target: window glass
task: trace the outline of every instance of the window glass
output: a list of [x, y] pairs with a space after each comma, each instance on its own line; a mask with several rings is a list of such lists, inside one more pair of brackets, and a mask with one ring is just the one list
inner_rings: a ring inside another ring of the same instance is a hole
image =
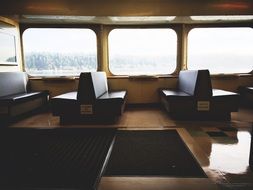
[[189, 32], [188, 39], [188, 58], [187, 63], [188, 69], [192, 70], [197, 69], [209, 69], [210, 73], [215, 74], [223, 73], [227, 74], [238, 73], [247, 73], [253, 70], [253, 30], [250, 28], [243, 27], [237, 28], [233, 28], [197, 28], [193, 29]]
[[11, 34], [3, 32], [0, 30], [0, 64], [16, 64], [17, 60], [16, 55], [16, 45], [15, 36]]
[[170, 74], [175, 71], [176, 67], [177, 45], [177, 36], [175, 31], [171, 29], [115, 29], [110, 32], [108, 41], [109, 45], [109, 68], [112, 73], [116, 75], [149, 75]]
[[90, 29], [78, 29], [46, 28], [34, 28], [32, 29], [28, 29], [24, 32], [23, 37], [23, 42], [25, 62], [25, 69], [30, 75], [37, 76], [78, 76], [80, 72], [97, 71], [97, 53], [96, 34]]

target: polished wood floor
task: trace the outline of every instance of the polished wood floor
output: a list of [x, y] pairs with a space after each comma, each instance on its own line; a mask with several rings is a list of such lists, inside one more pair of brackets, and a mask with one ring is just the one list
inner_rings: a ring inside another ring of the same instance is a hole
[[[169, 189], [178, 190], [219, 189], [247, 189], [253, 189], [253, 173], [249, 168], [249, 157], [251, 137], [250, 133], [253, 122], [253, 110], [244, 108], [239, 110], [237, 113], [232, 113], [232, 117], [231, 121], [224, 122], [206, 121], [175, 121], [163, 110], [157, 107], [147, 108], [142, 107], [138, 108], [128, 108], [125, 112], [122, 117], [117, 120], [115, 124], [111, 125], [75, 125], [74, 127], [114, 127], [124, 130], [137, 130], [152, 129], [156, 130], [171, 129], [176, 129], [209, 178], [187, 178], [143, 177], [103, 177], [99, 185], [99, 190], [155, 190], [171, 190]], [[51, 116], [51, 113], [41, 113], [22, 120], [11, 125], [11, 127], [49, 128], [64, 127], [73, 127], [72, 125], [61, 126], [59, 123], [59, 118]]]

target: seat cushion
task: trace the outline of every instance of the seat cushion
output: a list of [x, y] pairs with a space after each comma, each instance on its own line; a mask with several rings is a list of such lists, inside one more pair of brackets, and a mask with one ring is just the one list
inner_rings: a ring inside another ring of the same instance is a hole
[[38, 92], [22, 93], [17, 94], [1, 97], [0, 98], [0, 104], [3, 105], [9, 105], [13, 104], [20, 103], [32, 100], [37, 98], [44, 97], [46, 98], [48, 95], [48, 91], [40, 91], [42, 92]]
[[121, 115], [123, 112], [126, 101], [126, 95], [127, 95], [126, 91], [118, 91], [114, 92], [108, 92], [99, 97], [95, 103], [96, 113], [100, 115]]
[[124, 100], [126, 97], [126, 91], [116, 91], [114, 92], [107, 92], [103, 94], [103, 95], [98, 98], [100, 100], [116, 100], [114, 99]]
[[54, 101], [60, 100], [65, 101], [76, 101], [77, 99], [77, 92], [75, 91], [71, 92], [70, 92], [59, 95], [52, 98], [51, 100]]
[[247, 107], [253, 108], [253, 87], [240, 86], [238, 90], [240, 94], [240, 100], [242, 104], [243, 105]]
[[253, 93], [253, 87], [245, 87], [247, 92], [251, 93], [252, 95]]
[[57, 115], [68, 114], [79, 114], [80, 112], [80, 105], [78, 101], [77, 100], [77, 93], [75, 90], [74, 92], [70, 92], [66, 93], [53, 97], [50, 101], [52, 111], [53, 115]]
[[176, 112], [185, 111], [187, 107], [187, 109], [192, 109], [193, 105], [194, 97], [182, 91], [177, 90], [161, 89], [159, 90], [161, 101], [167, 111], [171, 113]]
[[253, 87], [241, 86], [240, 86], [238, 90], [240, 94], [242, 94], [243, 95], [247, 93], [248, 94], [252, 94], [253, 96]]
[[180, 97], [178, 96], [183, 97], [190, 97], [190, 95], [182, 91], [178, 90], [161, 89], [160, 92], [160, 94], [166, 97]]
[[52, 111], [53, 115], [77, 116], [81, 115], [84, 117], [103, 115], [104, 116], [121, 115], [121, 114], [123, 110], [126, 99], [126, 91], [120, 91], [116, 92], [108, 92], [103, 95], [91, 103], [81, 103], [81, 102], [77, 100], [77, 92], [71, 92], [60, 95], [52, 98], [51, 101]]
[[225, 111], [233, 112], [238, 111], [239, 107], [239, 94], [233, 92], [217, 89], [213, 89], [213, 93], [212, 102], [211, 106], [212, 110], [216, 110], [220, 112]]
[[213, 89], [213, 97], [224, 97], [233, 96], [237, 97], [240, 95], [238, 93], [230, 92], [232, 91], [227, 91], [219, 89]]

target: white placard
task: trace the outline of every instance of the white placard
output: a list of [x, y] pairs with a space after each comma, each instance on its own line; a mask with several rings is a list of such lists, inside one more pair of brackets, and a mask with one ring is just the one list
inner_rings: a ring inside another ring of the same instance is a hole
[[197, 104], [197, 110], [200, 111], [209, 111], [210, 109], [210, 102], [208, 101], [198, 101]]
[[88, 114], [89, 115], [93, 114], [93, 106], [91, 104], [87, 104], [85, 105], [80, 105], [80, 114], [84, 115], [82, 114]]

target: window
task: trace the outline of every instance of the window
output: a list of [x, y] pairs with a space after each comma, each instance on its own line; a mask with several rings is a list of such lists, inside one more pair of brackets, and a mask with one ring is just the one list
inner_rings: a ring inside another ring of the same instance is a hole
[[17, 58], [16, 41], [17, 31], [15, 26], [4, 22], [0, 21], [0, 66], [3, 65], [18, 65]]
[[15, 36], [11, 34], [3, 32], [0, 30], [0, 64], [7, 65], [17, 65], [16, 50], [16, 45]]
[[112, 73], [116, 75], [149, 75], [170, 74], [174, 72], [176, 68], [177, 44], [177, 36], [175, 31], [171, 29], [115, 29], [110, 32], [109, 37], [109, 68]]
[[193, 29], [189, 32], [188, 39], [188, 59], [187, 61], [188, 69], [192, 70], [197, 69], [209, 69], [210, 73], [215, 74], [223, 73], [227, 74], [238, 73], [247, 73], [253, 70], [253, 32], [252, 28], [242, 27], [234, 28], [236, 27], [230, 27], [228, 28], [197, 28]]
[[88, 29], [82, 29], [42, 28], [34, 28], [32, 29], [28, 29], [24, 32], [23, 36], [23, 40], [25, 61], [25, 69], [30, 75], [35, 76], [78, 76], [80, 72], [97, 71], [97, 53], [96, 34], [92, 30]]

